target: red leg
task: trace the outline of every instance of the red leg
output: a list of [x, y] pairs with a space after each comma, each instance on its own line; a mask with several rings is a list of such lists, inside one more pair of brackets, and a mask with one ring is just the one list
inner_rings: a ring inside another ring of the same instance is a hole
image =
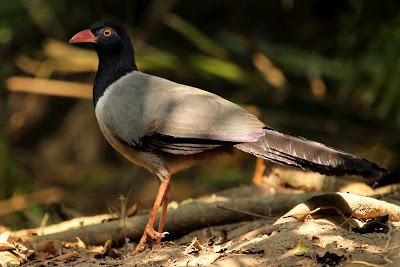
[[[168, 205], [170, 201], [170, 187], [168, 186], [165, 192], [162, 204], [162, 210], [160, 218], [158, 231], [159, 233], [163, 233], [164, 226], [167, 213]], [[155, 244], [155, 247], [160, 246], [161, 241], [161, 237], [158, 237]]]
[[160, 183], [159, 189], [152, 209], [149, 220], [145, 228], [143, 235], [134, 251], [130, 255], [134, 255], [141, 251], [143, 246], [145, 245], [148, 236], [152, 239], [161, 238], [165, 236], [161, 233], [155, 231], [154, 226], [155, 219], [159, 208], [164, 198], [165, 193], [166, 191], [169, 187], [169, 178], [164, 178]]

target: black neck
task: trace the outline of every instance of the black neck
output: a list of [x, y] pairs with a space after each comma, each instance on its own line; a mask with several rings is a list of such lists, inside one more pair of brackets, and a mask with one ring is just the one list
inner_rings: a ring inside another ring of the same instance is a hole
[[93, 92], [93, 101], [95, 107], [98, 100], [103, 95], [105, 91], [112, 83], [116, 81], [121, 77], [130, 72], [137, 70], [137, 67], [135, 63], [134, 51], [130, 42], [127, 42], [127, 44], [123, 44], [121, 47], [117, 47], [113, 49], [106, 49], [103, 47], [94, 45], [99, 59], [99, 64], [94, 83]]

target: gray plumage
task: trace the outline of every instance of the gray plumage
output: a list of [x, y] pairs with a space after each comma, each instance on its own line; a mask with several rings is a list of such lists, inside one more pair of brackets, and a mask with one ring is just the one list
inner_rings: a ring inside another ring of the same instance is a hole
[[195, 88], [175, 83], [165, 79], [135, 71], [122, 77], [108, 88], [97, 104], [95, 110], [102, 110], [101, 116], [114, 130], [119, 137], [132, 145], [139, 143], [141, 138], [155, 133], [180, 138], [209, 139], [213, 140], [233, 142], [249, 142], [256, 141], [263, 133], [262, 129], [265, 125], [254, 116], [238, 106], [214, 94]]
[[[137, 71], [133, 71], [119, 79], [108, 87], [96, 105], [96, 115], [101, 128], [106, 137], [115, 148], [129, 159], [138, 164], [161, 176], [159, 169], [164, 173], [171, 173], [192, 165], [196, 160], [188, 155], [200, 154], [209, 150], [217, 152], [227, 146], [233, 146], [241, 150], [272, 161], [318, 172], [330, 175], [356, 174], [368, 178], [376, 178], [381, 176], [382, 168], [374, 163], [347, 153], [336, 150], [319, 143], [277, 132], [237, 105], [211, 93]], [[183, 156], [177, 160], [165, 159], [164, 153]], [[142, 160], [143, 155], [147, 158], [157, 158], [156, 165]], [[161, 152], [162, 156], [156, 153]]]

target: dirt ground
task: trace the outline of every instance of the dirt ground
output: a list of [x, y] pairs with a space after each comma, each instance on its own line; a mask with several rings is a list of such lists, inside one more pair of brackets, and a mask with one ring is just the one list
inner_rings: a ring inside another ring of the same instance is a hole
[[128, 257], [122, 260], [124, 266], [196, 266], [200, 265], [219, 266], [334, 266], [400, 266], [400, 233], [397, 227], [393, 227], [391, 234], [375, 233], [361, 235], [347, 231], [323, 220], [303, 222], [284, 225], [277, 231], [269, 235], [261, 235], [239, 243], [232, 244], [231, 248], [224, 251], [221, 246], [215, 245], [209, 247], [205, 246], [201, 251], [191, 254], [185, 253], [185, 247], [177, 245], [170, 246], [166, 245], [159, 251], [150, 251], [134, 257]]
[[[204, 234], [221, 233], [226, 226], [213, 227], [192, 233], [180, 239], [163, 243], [160, 249], [149, 249], [135, 256], [128, 256], [132, 246], [116, 249], [107, 256], [96, 253], [94, 248], [80, 249], [75, 249], [63, 254], [56, 252], [59, 256], [52, 257], [48, 256], [41, 260], [37, 259], [30, 261], [20, 266], [73, 266], [82, 267], [119, 266], [141, 266], [145, 267], [168, 266], [261, 266], [393, 266], [400, 266], [400, 238], [399, 223], [391, 224], [389, 233], [376, 233], [360, 234], [348, 231], [325, 220], [312, 220], [302, 223], [290, 223], [284, 224], [271, 234], [259, 235], [240, 242], [234, 242], [229, 245], [212, 243], [211, 239], [208, 243], [179, 244], [193, 237], [204, 238]], [[251, 222], [246, 222], [236, 226], [239, 228], [246, 224], [256, 227], [266, 224], [268, 220], [259, 220]], [[49, 255], [53, 248], [47, 247]], [[13, 266], [4, 264], [4, 256], [2, 266]]]
[[[100, 246], [93, 246], [81, 240], [91, 240], [72, 236], [73, 242], [48, 239], [38, 242], [22, 237], [16, 232], [3, 231], [0, 235], [0, 266], [76, 266], [80, 267], [129, 266], [155, 267], [160, 266], [221, 266], [225, 267], [260, 266], [400, 266], [400, 255], [399, 206], [372, 198], [355, 196], [362, 201], [351, 203], [352, 197], [348, 201], [352, 215], [348, 216], [340, 210], [334, 218], [331, 211], [318, 213], [314, 211], [306, 212], [301, 220], [297, 218], [284, 221], [286, 217], [258, 215], [250, 216], [251, 220], [247, 219], [220, 225], [206, 224], [200, 229], [194, 229], [185, 235], [164, 241], [160, 248], [148, 248], [140, 254], [131, 257], [130, 253], [136, 244], [129, 242], [122, 246], [116, 246], [109, 239]], [[180, 210], [193, 210], [195, 206], [186, 205], [167, 214], [172, 217], [182, 217]], [[375, 220], [359, 219], [360, 214], [368, 213], [379, 214], [377, 210], [382, 208], [381, 214], [388, 214], [388, 216], [374, 215]], [[350, 221], [370, 228], [362, 228], [356, 232], [349, 227]], [[105, 234], [102, 230], [95, 233], [91, 238], [97, 239]], [[193, 214], [185, 223], [197, 222]], [[218, 210], [217, 217], [224, 217], [223, 210]], [[263, 196], [256, 198], [252, 196], [251, 200], [268, 198]], [[279, 200], [279, 195], [270, 197], [273, 200]], [[291, 209], [296, 212], [288, 217], [296, 217], [297, 209]], [[242, 203], [235, 198], [234, 202], [222, 202], [225, 203]], [[303, 206], [309, 202], [302, 202], [295, 207]], [[283, 201], [290, 201], [288, 196], [284, 196]], [[260, 205], [251, 202], [249, 207]], [[172, 220], [166, 224], [180, 223]], [[374, 208], [375, 202], [382, 206]], [[336, 203], [330, 203], [333, 207]]]

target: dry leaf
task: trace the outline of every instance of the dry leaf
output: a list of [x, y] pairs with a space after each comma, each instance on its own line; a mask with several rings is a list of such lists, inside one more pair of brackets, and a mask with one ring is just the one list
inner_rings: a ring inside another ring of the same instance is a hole
[[86, 249], [87, 247], [85, 243], [78, 237], [76, 237], [77, 241], [77, 245], [78, 247]]
[[37, 259], [44, 260], [48, 257], [51, 256], [57, 256], [58, 254], [53, 241], [44, 241], [38, 245], [35, 250], [35, 254]]
[[5, 252], [0, 252], [0, 265], [1, 267], [18, 266], [23, 262], [23, 260], [19, 255], [11, 253], [7, 251]]
[[0, 234], [0, 244], [3, 243], [9, 242], [8, 241], [8, 240], [10, 236], [10, 232], [2, 232], [4, 233]]
[[0, 245], [0, 252], [7, 251], [11, 251], [15, 249], [15, 247], [13, 246], [4, 245]]
[[311, 250], [305, 246], [303, 244], [303, 240], [301, 236], [299, 239], [296, 247], [294, 253], [295, 256], [303, 256], [309, 254]]

